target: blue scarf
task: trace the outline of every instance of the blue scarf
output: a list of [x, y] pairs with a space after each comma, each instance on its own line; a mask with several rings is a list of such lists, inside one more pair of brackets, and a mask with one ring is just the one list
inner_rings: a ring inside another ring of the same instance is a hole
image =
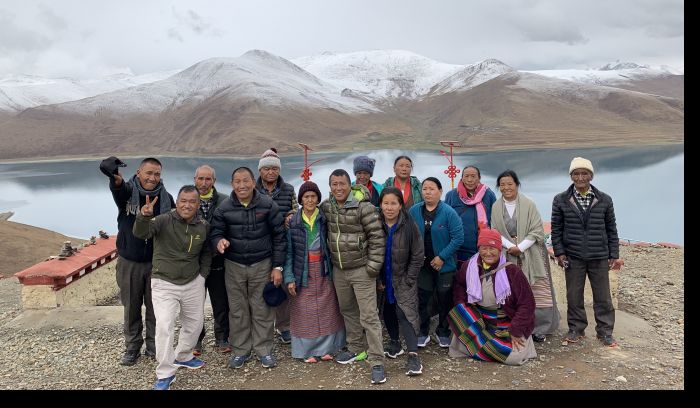
[[387, 298], [387, 302], [390, 304], [396, 304], [396, 299], [394, 293], [394, 289], [392, 283], [392, 253], [393, 235], [398, 225], [398, 221], [390, 228], [387, 236], [386, 243], [384, 266], [385, 290]]

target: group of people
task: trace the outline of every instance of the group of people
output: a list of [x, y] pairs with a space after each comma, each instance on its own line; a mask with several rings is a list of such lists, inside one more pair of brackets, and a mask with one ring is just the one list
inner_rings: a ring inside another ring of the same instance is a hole
[[[560, 319], [552, 283], [542, 219], [533, 201], [519, 192], [520, 180], [513, 170], [502, 171], [496, 182], [500, 197], [482, 182], [479, 168], [466, 165], [458, 186], [444, 196], [441, 182], [433, 176], [420, 180], [411, 174], [414, 166], [409, 156], [399, 156], [394, 163], [394, 174], [382, 184], [372, 181], [376, 160], [364, 155], [353, 160], [354, 181], [345, 169], [334, 169], [329, 178], [330, 196], [324, 199], [317, 184], [307, 180], [296, 191], [280, 177], [281, 161], [275, 149], [268, 149], [260, 158], [257, 178], [249, 167], [233, 169], [230, 196], [219, 195], [215, 187], [216, 171], [209, 165], [196, 168], [193, 185], [182, 186], [174, 200], [161, 181], [162, 164], [155, 158], [144, 158], [132, 179], [125, 180], [119, 170], [121, 163], [114, 155], [101, 163], [101, 169], [110, 179], [110, 189], [118, 208], [117, 279], [124, 308], [125, 353], [120, 364], [134, 365], [143, 345], [141, 306], [146, 305], [145, 355], [157, 359], [155, 389], [169, 389], [178, 368], [201, 369], [205, 291], [209, 292], [213, 312], [215, 346], [221, 353], [232, 353], [228, 367], [241, 369], [254, 355], [266, 369], [277, 365], [273, 350], [275, 330], [283, 343], [291, 343], [291, 357], [310, 363], [333, 360], [344, 365], [366, 359], [371, 367], [371, 384], [386, 383], [384, 360], [407, 353], [405, 375], [421, 375], [423, 367], [417, 351], [431, 342], [431, 317], [438, 315], [433, 340], [451, 356], [518, 365], [537, 355], [534, 345], [556, 331]], [[578, 342], [587, 325], [582, 293], [588, 275], [593, 291], [597, 337], [608, 347], [616, 344], [612, 334], [615, 315], [609, 288], [608, 269], [619, 264], [618, 240], [612, 198], [591, 185], [593, 167], [590, 161], [577, 156], [570, 164], [571, 186], [553, 199], [551, 235], [555, 258], [566, 274], [568, 342]], [[173, 345], [178, 307], [181, 326], [176, 349]], [[390, 339], [383, 344], [382, 320]]]

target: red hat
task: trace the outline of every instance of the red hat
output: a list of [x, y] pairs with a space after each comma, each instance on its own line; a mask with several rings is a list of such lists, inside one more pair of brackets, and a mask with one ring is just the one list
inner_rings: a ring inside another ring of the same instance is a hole
[[501, 234], [497, 230], [485, 228], [480, 230], [478, 237], [477, 247], [486, 246], [490, 246], [496, 248], [500, 251], [502, 248]]

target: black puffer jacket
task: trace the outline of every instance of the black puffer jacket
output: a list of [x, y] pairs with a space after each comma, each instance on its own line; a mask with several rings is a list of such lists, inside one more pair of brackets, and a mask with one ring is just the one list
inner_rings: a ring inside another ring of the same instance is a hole
[[555, 256], [565, 255], [583, 260], [614, 259], [619, 259], [619, 243], [612, 198], [591, 185], [595, 197], [586, 212], [581, 207], [574, 196], [574, 185], [572, 184], [567, 190], [554, 197], [552, 210], [551, 221], [552, 230], [551, 235]]
[[215, 210], [212, 222], [212, 232], [211, 236], [213, 249], [218, 252], [216, 248], [220, 240], [224, 238], [231, 243], [224, 254], [225, 258], [243, 265], [250, 265], [271, 257], [273, 267], [284, 265], [286, 253], [286, 237], [283, 223], [284, 219], [276, 203], [270, 198], [254, 190], [252, 199], [247, 207], [243, 206], [237, 198], [234, 192]]
[[[206, 220], [210, 225], [212, 222], [215, 210], [226, 200], [227, 196], [218, 193], [215, 187], [213, 187], [213, 194], [211, 198], [211, 206], [206, 217], [205, 218], [201, 208], [201, 206], [198, 212], [200, 216]], [[217, 251], [215, 249], [212, 253], [211, 270], [216, 271], [223, 269], [224, 265], [224, 256]]]
[[[153, 252], [153, 240], [147, 238], [146, 240], [135, 237], [133, 233], [133, 226], [136, 219], [136, 214], [126, 214], [126, 207], [131, 197], [133, 186], [132, 182], [124, 179], [119, 187], [115, 186], [114, 182], [110, 181], [109, 185], [114, 201], [118, 208], [118, 232], [116, 246], [118, 255], [133, 262], [152, 262]], [[160, 205], [154, 205], [154, 215], [160, 215]], [[139, 209], [145, 204], [145, 196], [140, 198]], [[172, 204], [171, 208], [175, 208], [175, 201], [172, 196], [168, 193]]]
[[276, 187], [270, 195], [269, 191], [264, 186], [260, 177], [258, 177], [255, 188], [264, 195], [270, 196], [278, 205], [283, 217], [285, 217], [291, 213], [296, 213], [298, 209], [298, 205], [294, 187], [290, 184], [285, 182], [281, 176], [278, 176]]

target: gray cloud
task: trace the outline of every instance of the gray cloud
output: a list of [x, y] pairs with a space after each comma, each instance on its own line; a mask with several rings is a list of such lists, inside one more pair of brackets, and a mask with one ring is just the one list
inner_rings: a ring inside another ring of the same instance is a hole
[[51, 40], [45, 36], [30, 30], [25, 29], [18, 27], [15, 23], [13, 14], [0, 9], [0, 51], [8, 52], [13, 51], [18, 51], [22, 52], [44, 50], [49, 48], [51, 44]]
[[[187, 28], [197, 35], [210, 35], [214, 37], [223, 37], [224, 31], [214, 27], [209, 23], [200, 15], [192, 9], [188, 9], [184, 14], [184, 15], [178, 12], [175, 7], [172, 7], [172, 13], [178, 23], [178, 27], [183, 27]], [[182, 42], [184, 42], [183, 34], [175, 27], [171, 27], [167, 33], [169, 38]]]
[[583, 36], [580, 31], [575, 28], [561, 26], [557, 27], [535, 26], [526, 28], [522, 28], [523, 34], [526, 38], [532, 41], [557, 42], [565, 43], [569, 45], [584, 44], [589, 40]]
[[68, 26], [67, 22], [62, 18], [56, 14], [53, 10], [43, 4], [39, 6], [40, 11], [38, 15], [40, 20], [44, 22], [48, 27], [56, 31], [65, 30]]

